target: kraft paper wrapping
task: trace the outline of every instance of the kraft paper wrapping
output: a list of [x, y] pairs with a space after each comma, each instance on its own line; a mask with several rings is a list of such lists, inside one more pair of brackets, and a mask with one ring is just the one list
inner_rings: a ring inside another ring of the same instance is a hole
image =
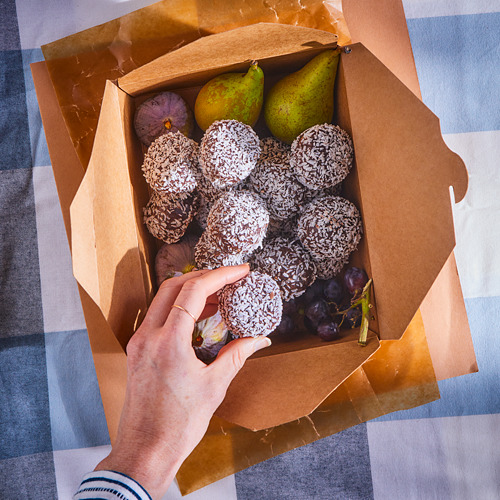
[[298, 25], [332, 32], [339, 35], [339, 44], [344, 45], [350, 41], [349, 33], [341, 10], [341, 0], [276, 0], [272, 2], [260, 0], [241, 1], [234, 0], [164, 0], [115, 20], [67, 37], [44, 46], [42, 48], [67, 127], [81, 162], [86, 167], [90, 157], [106, 80], [114, 80], [147, 63], [165, 53], [185, 45], [201, 37], [246, 25], [262, 22]]
[[[341, 10], [340, 1], [319, 2], [313, 0], [264, 2], [260, 1], [234, 2], [228, 9], [228, 2], [201, 0], [171, 0], [160, 2], [116, 20], [44, 46], [43, 50], [67, 128], [81, 162], [86, 167], [90, 157], [106, 79], [115, 79], [165, 53], [206, 35], [257, 22], [275, 22], [305, 26], [338, 33], [340, 46], [351, 41]], [[254, 432], [214, 417], [204, 438], [180, 469], [177, 478], [181, 491], [186, 494], [245, 468], [277, 455], [335, 433], [357, 424], [390, 412], [414, 407], [440, 398], [421, 317], [418, 312], [401, 339], [396, 341], [381, 341], [381, 348], [355, 371], [309, 416], [263, 431]]]
[[331, 435], [358, 424], [394, 411], [412, 408], [440, 398], [420, 312], [417, 313], [400, 340], [380, 341], [380, 348], [361, 366], [356, 370], [310, 415], [292, 422], [261, 431], [251, 431], [214, 417], [204, 438], [182, 465], [177, 475], [177, 482], [183, 495], [189, 493], [248, 467], [293, 449]]

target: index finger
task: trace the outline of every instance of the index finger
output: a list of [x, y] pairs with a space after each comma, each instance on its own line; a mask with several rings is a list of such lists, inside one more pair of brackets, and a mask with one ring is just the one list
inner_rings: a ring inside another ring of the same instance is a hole
[[227, 284], [233, 283], [247, 275], [249, 271], [249, 264], [245, 264], [238, 266], [234, 266], [222, 267], [211, 271], [205, 274], [194, 277], [186, 281], [183, 285], [174, 303], [190, 313], [189, 315], [181, 309], [176, 308], [172, 308], [163, 327], [168, 331], [174, 331], [185, 332], [185, 336], [191, 343], [191, 337], [194, 326], [194, 322], [190, 314], [197, 318], [201, 315], [205, 307], [207, 299]]
[[157, 293], [153, 299], [149, 307], [143, 323], [155, 327], [159, 327], [163, 326], [169, 314], [171, 305], [173, 304], [184, 283], [190, 279], [211, 272], [208, 270], [197, 270], [180, 276], [167, 279], [161, 284]]

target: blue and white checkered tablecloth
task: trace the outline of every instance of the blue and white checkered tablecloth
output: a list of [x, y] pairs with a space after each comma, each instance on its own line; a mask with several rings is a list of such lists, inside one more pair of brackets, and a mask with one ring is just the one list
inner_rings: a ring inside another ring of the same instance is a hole
[[[424, 102], [438, 115], [446, 143], [464, 159], [470, 174], [469, 190], [464, 200], [454, 207], [457, 243], [456, 256], [480, 372], [440, 382], [441, 399], [421, 407], [379, 418], [254, 466], [187, 496], [195, 500], [316, 499], [465, 499], [493, 500], [500, 498], [500, 257], [500, 0], [404, 0], [404, 6]], [[39, 46], [145, 6], [151, 0], [0, 0], [0, 471], [0, 499], [70, 499], [81, 478], [109, 451], [109, 438], [76, 284], [72, 276], [69, 251], [29, 65], [43, 59]], [[175, 483], [164, 498], [181, 498]]]

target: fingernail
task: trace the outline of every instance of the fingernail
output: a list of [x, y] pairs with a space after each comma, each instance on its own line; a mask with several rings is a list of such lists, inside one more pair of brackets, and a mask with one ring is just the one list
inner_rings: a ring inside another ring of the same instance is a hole
[[253, 346], [254, 348], [254, 352], [255, 352], [266, 347], [269, 347], [272, 343], [271, 339], [270, 339], [266, 336], [260, 335], [255, 338]]

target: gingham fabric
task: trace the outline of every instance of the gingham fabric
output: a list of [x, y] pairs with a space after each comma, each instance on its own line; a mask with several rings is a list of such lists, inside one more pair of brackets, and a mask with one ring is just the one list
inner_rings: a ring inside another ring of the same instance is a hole
[[[185, 498], [198, 500], [313, 499], [477, 499], [500, 499], [500, 339], [500, 13], [500, 0], [404, 0], [404, 6], [424, 102], [439, 116], [445, 142], [465, 160], [471, 178], [466, 198], [454, 208], [457, 241], [456, 256], [480, 372], [440, 382], [441, 400], [418, 408], [385, 416], [277, 457], [211, 485]], [[43, 58], [39, 46], [153, 3], [147, 0], [0, 0], [0, 455], [0, 499], [70, 499], [82, 479], [109, 450], [109, 438], [76, 285], [72, 275], [69, 251], [29, 65]], [[175, 483], [164, 497], [169, 500], [181, 498]]]

